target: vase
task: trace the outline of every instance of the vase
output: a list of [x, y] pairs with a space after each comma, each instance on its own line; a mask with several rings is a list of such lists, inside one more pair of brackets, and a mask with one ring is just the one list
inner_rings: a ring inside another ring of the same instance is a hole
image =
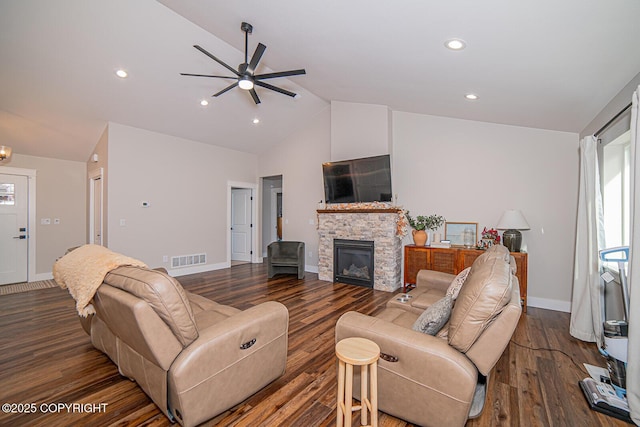
[[418, 246], [425, 246], [426, 243], [428, 238], [428, 234], [423, 230], [415, 230], [415, 228], [412, 232], [413, 240], [415, 245]]

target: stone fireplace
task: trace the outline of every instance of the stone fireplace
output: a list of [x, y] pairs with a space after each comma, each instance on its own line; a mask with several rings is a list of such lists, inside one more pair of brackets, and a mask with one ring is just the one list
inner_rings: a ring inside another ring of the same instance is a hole
[[[334, 240], [347, 240], [359, 242], [373, 242], [373, 263], [372, 272], [374, 289], [392, 292], [401, 287], [402, 241], [397, 235], [398, 221], [400, 210], [396, 208], [378, 208], [374, 209], [322, 209], [318, 211], [319, 251], [318, 273], [321, 280], [336, 281], [334, 259]], [[358, 266], [354, 264], [354, 268], [362, 270], [362, 266]], [[361, 274], [361, 272], [352, 271], [352, 275]], [[338, 281], [345, 282], [344, 277]], [[352, 266], [348, 265], [347, 270]]]

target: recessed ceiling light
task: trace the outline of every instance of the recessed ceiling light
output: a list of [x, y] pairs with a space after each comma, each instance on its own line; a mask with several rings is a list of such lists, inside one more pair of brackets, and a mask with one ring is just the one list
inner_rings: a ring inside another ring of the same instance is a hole
[[256, 118], [254, 118], [252, 122], [254, 124], [256, 124], [260, 123], [260, 119]]
[[126, 78], [128, 75], [128, 74], [125, 70], [121, 69], [119, 69], [115, 72], [118, 77], [122, 78]]
[[466, 44], [463, 40], [459, 39], [451, 39], [446, 41], [444, 45], [449, 49], [454, 50], [461, 50], [465, 48]]
[[468, 100], [477, 100], [479, 98], [478, 95], [471, 93], [467, 94], [466, 93], [465, 98]]
[[209, 103], [206, 99], [204, 99], [200, 101], [200, 105], [202, 106], [206, 106], [210, 104]]

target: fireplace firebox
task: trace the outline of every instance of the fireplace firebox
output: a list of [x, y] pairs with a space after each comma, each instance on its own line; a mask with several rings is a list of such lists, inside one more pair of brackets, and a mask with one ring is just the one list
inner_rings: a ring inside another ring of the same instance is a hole
[[338, 282], [352, 284], [372, 288], [374, 283], [374, 241], [356, 240], [334, 239], [334, 282]]

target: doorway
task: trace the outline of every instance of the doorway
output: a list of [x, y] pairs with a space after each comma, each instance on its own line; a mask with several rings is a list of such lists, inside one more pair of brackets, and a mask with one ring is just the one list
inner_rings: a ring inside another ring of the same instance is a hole
[[33, 170], [3, 167], [3, 173], [0, 173], [0, 254], [0, 285], [27, 282], [31, 276], [35, 276], [35, 231], [33, 226], [35, 218], [35, 171]]
[[283, 179], [282, 175], [262, 177], [262, 192], [263, 196], [262, 201], [262, 256], [267, 257], [267, 248], [270, 243], [275, 241], [282, 240], [284, 231], [283, 216]]
[[246, 183], [228, 182], [228, 200], [229, 212], [228, 216], [229, 232], [228, 236], [229, 260], [230, 266], [254, 261], [254, 249], [256, 245], [255, 229], [254, 225], [255, 221], [254, 195], [256, 191], [256, 185]]
[[103, 245], [104, 240], [103, 231], [103, 167], [89, 174], [89, 182], [90, 196], [89, 207], [90, 211], [89, 216], [90, 227], [89, 236], [89, 243], [99, 245]]

